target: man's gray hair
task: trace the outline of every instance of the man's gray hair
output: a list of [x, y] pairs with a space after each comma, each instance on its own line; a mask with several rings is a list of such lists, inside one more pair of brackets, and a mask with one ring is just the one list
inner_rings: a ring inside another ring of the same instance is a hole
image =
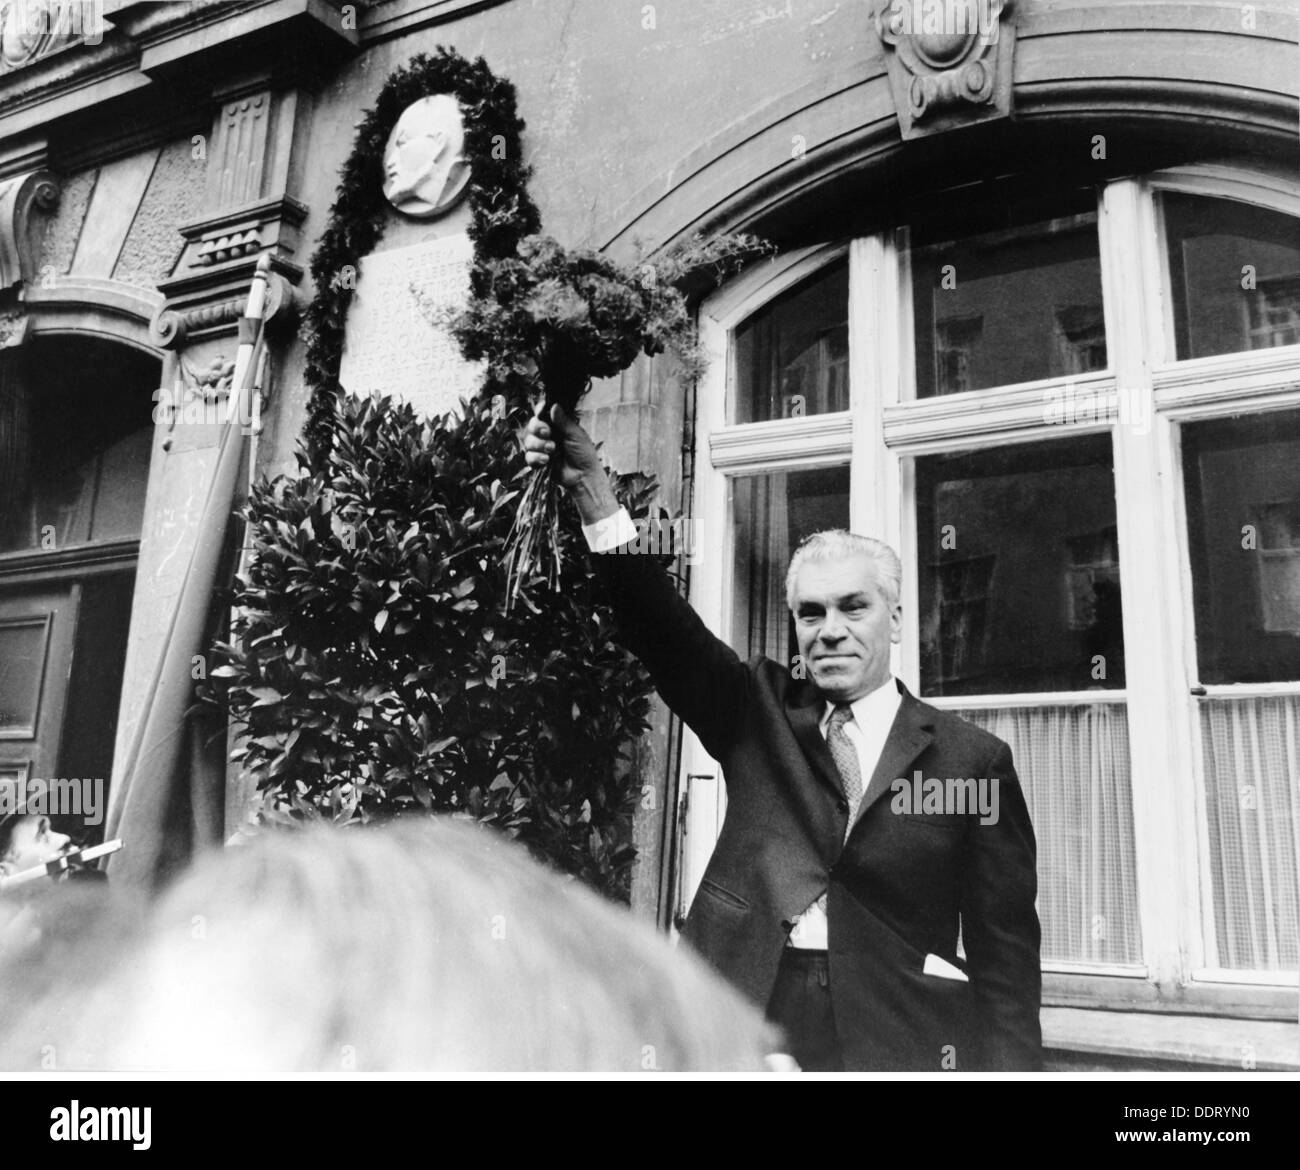
[[799, 568], [806, 562], [841, 560], [860, 555], [868, 557], [875, 566], [884, 596], [891, 606], [899, 602], [901, 594], [902, 565], [899, 556], [891, 546], [877, 539], [855, 534], [843, 529], [832, 529], [814, 533], [803, 540], [791, 558], [786, 580], [787, 607], [793, 612], [795, 584]]

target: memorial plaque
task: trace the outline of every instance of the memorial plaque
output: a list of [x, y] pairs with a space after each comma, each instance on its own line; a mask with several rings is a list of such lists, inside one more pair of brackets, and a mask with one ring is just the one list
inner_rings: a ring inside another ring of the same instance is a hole
[[364, 397], [375, 391], [411, 403], [423, 418], [459, 411], [460, 398], [476, 395], [484, 374], [483, 364], [466, 362], [446, 323], [452, 313], [464, 307], [469, 297], [469, 276], [473, 258], [473, 244], [464, 233], [365, 256], [348, 316], [345, 345], [340, 368], [340, 382], [349, 393]]

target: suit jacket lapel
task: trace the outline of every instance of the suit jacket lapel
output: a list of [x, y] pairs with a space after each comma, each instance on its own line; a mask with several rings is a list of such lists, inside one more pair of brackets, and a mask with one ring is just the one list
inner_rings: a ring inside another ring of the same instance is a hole
[[825, 702], [810, 684], [788, 689], [785, 696], [786, 714], [798, 742], [818, 779], [829, 786], [837, 795], [844, 795], [837, 767], [819, 727]]
[[934, 739], [930, 731], [932, 721], [922, 706], [900, 682], [899, 687], [902, 699], [893, 724], [871, 778], [865, 790], [858, 817], [859, 821], [873, 803], [890, 790], [895, 781], [906, 774], [906, 770], [916, 758]]

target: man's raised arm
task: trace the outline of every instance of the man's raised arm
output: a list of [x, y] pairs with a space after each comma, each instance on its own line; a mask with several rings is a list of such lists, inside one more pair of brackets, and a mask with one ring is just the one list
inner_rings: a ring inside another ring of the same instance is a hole
[[653, 557], [632, 554], [629, 547], [638, 535], [626, 511], [620, 507], [591, 438], [557, 405], [549, 423], [540, 417], [531, 418], [523, 434], [526, 462], [540, 467], [557, 458], [556, 477], [577, 505], [598, 576], [604, 581], [619, 619], [620, 640], [645, 664], [663, 700], [694, 730], [709, 753], [717, 759], [738, 734], [751, 683], [750, 673], [735, 653], [710, 631], [678, 593], [670, 579]]

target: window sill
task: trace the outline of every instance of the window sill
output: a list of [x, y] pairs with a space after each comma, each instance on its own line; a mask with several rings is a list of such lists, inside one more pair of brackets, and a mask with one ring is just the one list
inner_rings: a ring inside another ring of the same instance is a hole
[[1044, 1049], [1074, 1054], [1144, 1061], [1165, 1061], [1214, 1069], [1277, 1071], [1300, 1071], [1300, 1023], [1293, 1021], [1240, 1020], [1218, 1017], [1047, 1007], [1041, 1013]]

